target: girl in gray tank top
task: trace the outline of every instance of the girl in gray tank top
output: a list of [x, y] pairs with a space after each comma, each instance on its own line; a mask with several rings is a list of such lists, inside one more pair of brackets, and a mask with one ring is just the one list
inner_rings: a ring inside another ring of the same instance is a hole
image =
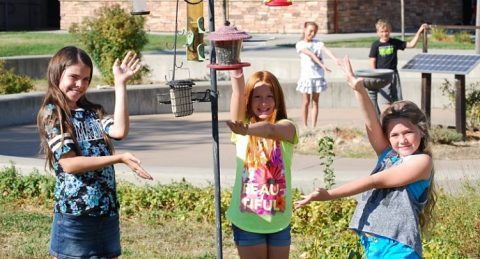
[[295, 208], [300, 208], [313, 201], [324, 201], [346, 197], [359, 194], [358, 203], [349, 228], [358, 233], [365, 248], [365, 257], [370, 258], [422, 258], [422, 251], [421, 230], [427, 226], [430, 220], [436, 199], [433, 180], [434, 176], [433, 163], [429, 143], [428, 121], [425, 115], [417, 105], [410, 101], [398, 101], [386, 108], [378, 119], [375, 109], [364, 86], [363, 78], [355, 78], [349, 59], [345, 56], [343, 67], [346, 76], [348, 85], [352, 88], [364, 116], [368, 138], [372, 147], [379, 158], [377, 165], [369, 176], [363, 177], [330, 190], [319, 188], [295, 203]]

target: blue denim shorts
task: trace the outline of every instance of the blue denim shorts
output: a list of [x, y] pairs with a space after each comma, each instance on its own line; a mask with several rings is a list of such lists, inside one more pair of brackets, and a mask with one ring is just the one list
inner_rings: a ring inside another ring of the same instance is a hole
[[77, 216], [67, 214], [55, 213], [52, 225], [50, 245], [50, 254], [58, 259], [89, 258], [109, 258], [121, 256], [119, 220], [118, 215], [109, 217]]
[[416, 259], [422, 258], [416, 253], [414, 249], [404, 244], [399, 242], [382, 236], [374, 235], [367, 235], [360, 233], [361, 242], [365, 249], [365, 254], [366, 258], [393, 258]]
[[262, 244], [266, 244], [270, 246], [290, 246], [291, 242], [291, 225], [279, 232], [266, 234], [256, 233], [245, 231], [232, 224], [232, 227], [235, 244], [238, 246], [250, 246]]

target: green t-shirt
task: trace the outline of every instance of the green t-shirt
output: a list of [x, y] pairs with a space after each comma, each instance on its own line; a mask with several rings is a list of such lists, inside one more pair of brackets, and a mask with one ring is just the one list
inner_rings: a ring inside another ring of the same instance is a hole
[[298, 142], [297, 134], [295, 134], [294, 143], [283, 141], [276, 141], [274, 147], [269, 156], [265, 155], [260, 166], [255, 167], [246, 165], [245, 161], [247, 150], [248, 136], [233, 134], [232, 140], [236, 145], [237, 162], [236, 169], [236, 178], [233, 190], [231, 203], [226, 215], [229, 220], [235, 225], [243, 230], [256, 233], [274, 233], [283, 230], [290, 224], [292, 213], [291, 176], [291, 165], [293, 154], [294, 145]]

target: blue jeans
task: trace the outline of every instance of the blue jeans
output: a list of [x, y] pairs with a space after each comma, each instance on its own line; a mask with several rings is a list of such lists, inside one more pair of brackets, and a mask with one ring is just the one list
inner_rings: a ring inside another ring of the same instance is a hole
[[378, 103], [378, 95], [380, 95], [384, 101], [383, 104], [390, 104], [396, 101], [403, 100], [401, 85], [400, 79], [398, 71], [395, 70], [393, 74], [392, 75], [392, 82], [388, 85], [384, 87], [379, 90], [371, 90], [367, 89], [367, 90], [369, 97], [377, 111], [377, 113], [379, 116], [381, 112]]
[[121, 256], [119, 221], [118, 215], [116, 216], [95, 217], [91, 216], [76, 216], [68, 214], [55, 213], [52, 225], [50, 248], [50, 254], [58, 259], [89, 258], [109, 258]]
[[290, 246], [291, 242], [291, 226], [288, 227], [278, 232], [265, 234], [260, 233], [256, 233], [245, 231], [232, 224], [232, 227], [235, 244], [238, 246], [253, 246], [255, 245], [266, 244], [270, 246]]

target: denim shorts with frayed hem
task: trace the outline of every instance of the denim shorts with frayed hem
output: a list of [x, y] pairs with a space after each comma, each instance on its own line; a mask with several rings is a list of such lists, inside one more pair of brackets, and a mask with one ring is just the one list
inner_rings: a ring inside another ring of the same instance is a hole
[[278, 232], [274, 233], [264, 234], [260, 233], [256, 233], [245, 231], [232, 224], [232, 227], [235, 244], [238, 246], [251, 246], [255, 245], [266, 244], [270, 246], [290, 246], [291, 242], [291, 226], [288, 227]]
[[68, 214], [55, 213], [52, 225], [50, 245], [50, 255], [60, 259], [95, 258], [111, 258], [121, 256], [119, 221], [119, 216], [102, 216], [98, 217], [90, 216], [76, 216]]

